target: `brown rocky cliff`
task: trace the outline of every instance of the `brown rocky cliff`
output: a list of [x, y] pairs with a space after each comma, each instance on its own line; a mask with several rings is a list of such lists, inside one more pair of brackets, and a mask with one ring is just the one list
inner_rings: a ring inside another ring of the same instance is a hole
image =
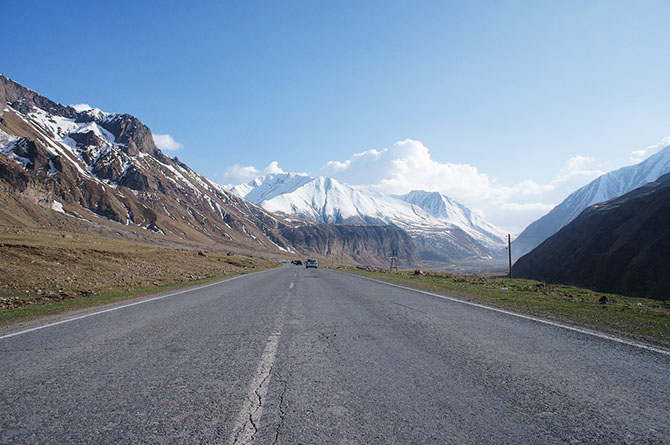
[[124, 144], [126, 153], [131, 156], [136, 156], [140, 153], [148, 154], [157, 157], [163, 157], [162, 153], [156, 146], [150, 129], [135, 117], [127, 114], [113, 115], [108, 118], [100, 120], [99, 124], [113, 135], [117, 143]]
[[350, 259], [358, 263], [384, 266], [389, 263], [389, 257], [395, 252], [402, 267], [421, 264], [418, 253], [415, 245], [409, 235], [402, 230], [392, 226], [384, 225], [351, 225], [317, 224], [305, 224], [295, 227], [285, 227], [281, 229], [281, 234], [295, 247], [314, 252], [324, 257], [329, 257], [338, 262]]
[[33, 106], [44, 110], [50, 113], [70, 118], [76, 117], [77, 113], [74, 108], [57, 103], [43, 96], [0, 74], [0, 105], [4, 106], [5, 102], [11, 104], [14, 109], [24, 113], [29, 112]]

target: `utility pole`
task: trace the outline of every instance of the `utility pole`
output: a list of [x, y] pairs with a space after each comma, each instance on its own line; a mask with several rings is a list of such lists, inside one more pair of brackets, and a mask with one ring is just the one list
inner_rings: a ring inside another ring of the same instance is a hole
[[397, 256], [397, 252], [394, 250], [392, 250], [390, 259], [391, 259], [390, 271], [394, 271], [392, 270], [398, 271]]
[[512, 235], [508, 234], [508, 247], [509, 267], [509, 277], [511, 280], [512, 276], [512, 264], [511, 245], [511, 236]]

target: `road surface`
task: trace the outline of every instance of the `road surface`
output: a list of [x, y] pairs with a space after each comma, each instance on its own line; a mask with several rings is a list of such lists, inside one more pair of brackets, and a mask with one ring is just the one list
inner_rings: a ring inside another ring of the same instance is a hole
[[212, 284], [35, 322], [0, 332], [0, 443], [346, 443], [668, 443], [670, 439], [670, 355], [408, 290], [333, 271], [289, 266]]

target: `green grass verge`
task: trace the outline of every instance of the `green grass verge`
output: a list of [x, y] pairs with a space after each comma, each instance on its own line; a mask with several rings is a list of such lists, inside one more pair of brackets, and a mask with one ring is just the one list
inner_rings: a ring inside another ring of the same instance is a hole
[[[203, 284], [244, 274], [244, 273], [233, 273], [224, 275], [206, 278], [192, 281], [188, 281], [161, 286], [154, 286], [88, 297], [75, 298], [48, 304], [33, 304], [13, 309], [8, 309], [0, 312], [0, 326], [11, 322], [22, 321], [42, 316], [56, 314], [74, 310], [97, 306], [130, 299], [142, 296], [161, 293], [181, 288]], [[245, 273], [256, 272], [255, 270]]]
[[[550, 285], [532, 280], [493, 278], [471, 275], [457, 275], [430, 272], [415, 276], [411, 271], [402, 271], [393, 273], [352, 269], [342, 269], [348, 272], [420, 289], [427, 290], [518, 312], [586, 327], [601, 331], [630, 337], [670, 348], [670, 302], [601, 293], [569, 286], [557, 285]], [[604, 296], [609, 301], [604, 305], [600, 301]]]

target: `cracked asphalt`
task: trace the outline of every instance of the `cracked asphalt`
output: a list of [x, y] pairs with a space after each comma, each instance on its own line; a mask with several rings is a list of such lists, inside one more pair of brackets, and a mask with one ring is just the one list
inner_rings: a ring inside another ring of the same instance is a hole
[[[469, 443], [670, 443], [670, 356], [528, 320], [374, 282], [339, 272], [288, 266], [156, 299], [79, 319], [5, 338], [6, 334], [71, 318], [71, 314], [4, 329], [0, 334], [0, 443]], [[76, 316], [98, 313], [99, 308], [80, 313]]]

